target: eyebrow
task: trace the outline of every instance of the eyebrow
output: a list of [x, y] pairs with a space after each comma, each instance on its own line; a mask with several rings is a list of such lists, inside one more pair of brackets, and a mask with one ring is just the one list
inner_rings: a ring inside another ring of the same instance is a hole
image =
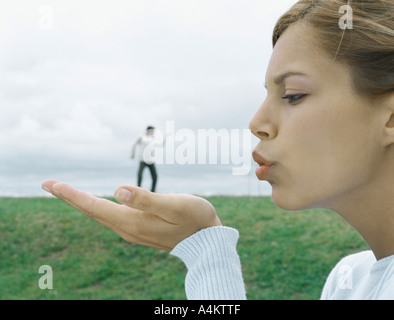
[[[308, 76], [305, 73], [293, 71], [289, 71], [289, 72], [284, 73], [278, 76], [273, 79], [273, 82], [278, 85], [282, 83], [285, 79], [291, 76]], [[265, 83], [264, 86], [267, 90], [267, 86]]]

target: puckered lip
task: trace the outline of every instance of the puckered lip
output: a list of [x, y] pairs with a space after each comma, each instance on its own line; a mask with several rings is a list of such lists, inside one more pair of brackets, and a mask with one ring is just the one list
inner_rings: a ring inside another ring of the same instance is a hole
[[252, 156], [255, 162], [260, 166], [269, 166], [269, 167], [273, 165], [275, 163], [272, 161], [270, 161], [265, 158], [261, 155], [255, 150], [252, 152]]

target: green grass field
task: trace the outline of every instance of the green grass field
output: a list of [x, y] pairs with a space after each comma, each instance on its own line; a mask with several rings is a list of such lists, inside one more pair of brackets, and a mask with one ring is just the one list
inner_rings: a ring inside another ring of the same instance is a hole
[[[57, 199], [49, 198], [0, 198], [0, 299], [185, 299], [184, 284], [186, 269], [181, 261], [164, 251], [127, 243], [115, 233]], [[287, 212], [277, 208], [268, 197], [208, 197], [209, 201], [214, 205], [223, 224], [237, 228], [240, 233], [238, 249], [242, 264], [248, 299], [319, 299], [322, 287], [329, 272], [342, 256], [368, 248], [361, 237], [336, 214], [323, 210]], [[53, 290], [41, 290], [37, 283], [42, 275], [37, 272], [41, 265], [51, 265], [53, 272]]]

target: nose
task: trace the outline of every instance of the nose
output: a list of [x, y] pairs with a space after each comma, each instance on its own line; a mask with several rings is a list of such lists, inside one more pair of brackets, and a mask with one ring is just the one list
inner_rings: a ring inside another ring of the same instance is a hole
[[251, 120], [249, 126], [249, 128], [254, 135], [261, 140], [272, 139], [276, 137], [277, 133], [277, 128], [274, 124], [274, 118], [272, 112], [269, 107], [267, 99], [265, 100], [260, 107]]

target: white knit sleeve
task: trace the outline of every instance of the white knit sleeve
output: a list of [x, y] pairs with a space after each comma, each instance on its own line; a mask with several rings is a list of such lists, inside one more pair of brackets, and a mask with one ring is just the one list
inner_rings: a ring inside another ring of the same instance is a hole
[[194, 300], [236, 300], [246, 299], [245, 289], [242, 274], [240, 260], [236, 250], [236, 246], [239, 236], [238, 231], [232, 228], [220, 226], [222, 227], [211, 227], [200, 231], [180, 242], [171, 252], [171, 254], [181, 259], [185, 264], [188, 270], [185, 281], [185, 287], [187, 299]]

